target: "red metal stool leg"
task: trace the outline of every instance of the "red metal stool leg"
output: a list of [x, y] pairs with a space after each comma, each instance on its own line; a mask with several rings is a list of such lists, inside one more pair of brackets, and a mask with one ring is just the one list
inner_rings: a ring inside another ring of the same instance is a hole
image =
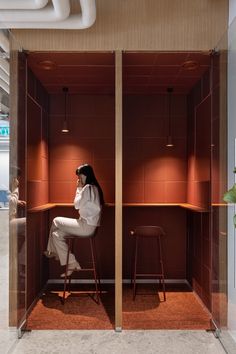
[[[93, 272], [94, 279], [95, 285], [95, 291], [93, 292], [95, 295], [95, 300], [97, 304], [99, 304], [100, 290], [100, 279], [99, 274], [97, 268], [96, 255], [95, 242], [94, 238], [97, 230], [95, 230], [94, 234], [91, 235], [85, 238], [89, 239], [90, 245], [91, 257], [92, 263], [92, 267], [88, 268], [79, 269], [76, 271], [83, 271], [87, 272], [88, 271]], [[74, 252], [74, 242], [80, 238], [80, 236], [66, 235], [65, 238], [68, 242], [68, 246], [66, 263], [65, 272], [64, 283], [64, 287], [62, 301], [63, 305], [65, 302], [65, 296], [66, 291], [70, 291], [71, 280], [73, 272], [72, 271], [70, 275], [68, 275], [69, 267], [69, 256], [70, 252]]]
[[[99, 302], [99, 295], [98, 284], [98, 280], [96, 268], [95, 259], [95, 254], [94, 239], [92, 238], [90, 238], [90, 243], [91, 253], [93, 268], [92, 268], [94, 276], [95, 286], [95, 290], [97, 301], [98, 304]], [[99, 282], [100, 284], [100, 280], [99, 278]]]
[[98, 281], [99, 291], [100, 296], [101, 294], [101, 286], [100, 277], [100, 273], [97, 260], [97, 255], [96, 251], [95, 238], [92, 238], [93, 246], [94, 259], [96, 268], [96, 272]]
[[69, 239], [68, 246], [67, 255], [66, 266], [65, 271], [64, 284], [63, 297], [62, 302], [64, 305], [65, 301], [65, 296], [67, 285], [67, 278], [69, 277], [67, 277], [69, 262], [69, 256], [71, 249], [71, 245], [72, 241], [73, 240]]
[[165, 283], [164, 274], [164, 270], [162, 256], [162, 252], [161, 241], [160, 236], [158, 236], [159, 250], [160, 265], [161, 267], [161, 273], [160, 277], [162, 284], [163, 291], [164, 301], [166, 301]]

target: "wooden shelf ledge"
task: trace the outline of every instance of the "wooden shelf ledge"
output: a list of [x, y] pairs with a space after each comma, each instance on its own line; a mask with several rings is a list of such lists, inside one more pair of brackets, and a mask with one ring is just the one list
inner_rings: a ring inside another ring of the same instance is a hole
[[[198, 206], [186, 203], [123, 203], [123, 207], [181, 207], [190, 210], [198, 212], [209, 212], [209, 210], [207, 209], [202, 208]], [[42, 205], [28, 209], [28, 212], [32, 213], [46, 211], [56, 207], [69, 207], [73, 208], [75, 204], [71, 203], [48, 203], [43, 205]], [[106, 202], [105, 207], [113, 207], [116, 205], [113, 203], [107, 203]]]
[[[74, 204], [72, 203], [48, 203], [46, 204], [45, 204], [28, 209], [28, 212], [32, 213], [36, 212], [40, 212], [49, 210], [56, 207], [69, 207], [74, 208]], [[106, 203], [105, 206], [107, 207], [114, 206], [114, 204], [112, 203]]]
[[190, 210], [198, 212], [209, 212], [209, 210], [198, 206], [186, 203], [124, 203], [123, 206], [126, 207], [181, 207]]

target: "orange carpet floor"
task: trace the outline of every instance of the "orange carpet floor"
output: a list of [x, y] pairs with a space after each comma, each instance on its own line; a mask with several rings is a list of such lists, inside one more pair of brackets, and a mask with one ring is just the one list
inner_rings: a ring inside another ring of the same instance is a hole
[[[123, 329], [210, 329], [210, 315], [198, 298], [194, 293], [185, 287], [174, 287], [167, 289], [166, 298], [166, 302], [163, 302], [162, 292], [150, 294], [150, 289], [146, 286], [139, 285], [138, 292], [143, 293], [137, 295], [134, 302], [132, 298], [132, 289], [126, 285], [123, 290]], [[59, 329], [63, 330], [68, 329], [114, 329], [114, 289], [110, 287], [104, 287], [102, 290], [101, 301], [99, 306], [90, 295], [75, 292], [69, 293], [64, 306], [61, 302], [62, 292], [53, 290], [45, 292], [34, 308], [29, 316], [27, 323], [28, 329]]]

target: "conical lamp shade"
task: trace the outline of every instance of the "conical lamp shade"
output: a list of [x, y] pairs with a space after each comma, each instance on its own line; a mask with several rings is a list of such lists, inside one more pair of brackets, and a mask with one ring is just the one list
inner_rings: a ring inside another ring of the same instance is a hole
[[63, 123], [62, 130], [60, 130], [64, 133], [68, 133], [69, 132], [68, 125], [66, 120], [65, 119]]
[[169, 136], [168, 135], [167, 140], [166, 146], [169, 147], [173, 147], [174, 145], [172, 139], [172, 138], [173, 137]]
[[67, 101], [68, 89], [67, 87], [63, 87], [64, 97], [65, 102], [64, 103], [64, 119], [62, 127], [62, 130], [60, 130], [64, 133], [68, 133], [69, 131], [68, 127], [67, 110]]

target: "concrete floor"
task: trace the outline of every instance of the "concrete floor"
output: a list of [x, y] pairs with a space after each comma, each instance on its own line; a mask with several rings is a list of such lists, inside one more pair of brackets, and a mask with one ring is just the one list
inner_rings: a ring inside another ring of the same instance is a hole
[[79, 331], [34, 331], [27, 333], [19, 340], [17, 338], [17, 330], [8, 328], [8, 277], [9, 267], [8, 256], [9, 252], [8, 237], [8, 210], [0, 210], [0, 290], [0, 354], [32, 354], [43, 353], [58, 354], [62, 353], [73, 354], [86, 353], [97, 354], [142, 354], [166, 353], [195, 354], [221, 354], [225, 353], [219, 341], [215, 338], [213, 334], [205, 331], [153, 330], [124, 331], [117, 333], [112, 330], [108, 331], [83, 330]]

